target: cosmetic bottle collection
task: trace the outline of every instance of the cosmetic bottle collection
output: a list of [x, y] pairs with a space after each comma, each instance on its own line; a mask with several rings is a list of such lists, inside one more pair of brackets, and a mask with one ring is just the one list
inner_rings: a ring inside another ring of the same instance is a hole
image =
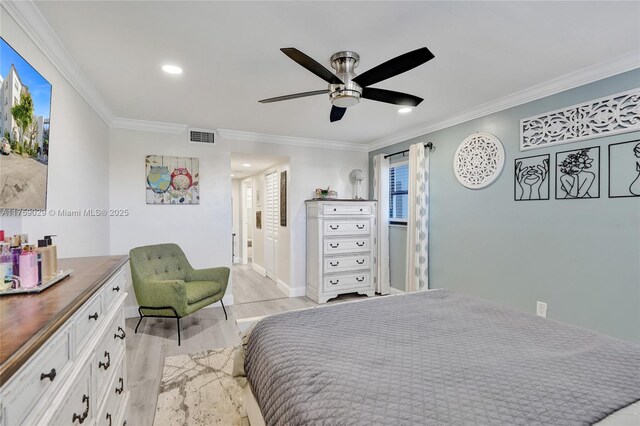
[[5, 237], [4, 231], [0, 230], [0, 291], [20, 289], [31, 289], [46, 283], [58, 274], [57, 255], [57, 249], [52, 240], [55, 235], [48, 235], [37, 242], [37, 247], [28, 243], [28, 234], [20, 234]]

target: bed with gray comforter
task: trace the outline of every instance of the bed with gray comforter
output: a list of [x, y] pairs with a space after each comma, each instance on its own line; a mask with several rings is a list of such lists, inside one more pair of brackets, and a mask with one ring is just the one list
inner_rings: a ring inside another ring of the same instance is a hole
[[499, 306], [480, 299], [446, 290], [438, 290], [274, 315], [259, 322], [249, 336], [245, 353], [246, 374], [267, 425], [573, 425], [592, 424], [640, 399], [640, 345]]

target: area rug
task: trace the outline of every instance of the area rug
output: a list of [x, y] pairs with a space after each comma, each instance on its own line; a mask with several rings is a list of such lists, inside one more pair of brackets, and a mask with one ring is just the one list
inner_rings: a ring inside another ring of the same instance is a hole
[[165, 360], [154, 421], [155, 426], [174, 426], [235, 425], [240, 426], [247, 423], [246, 418], [241, 418], [242, 398], [242, 389], [232, 377], [233, 360], [235, 348], [223, 348], [192, 354], [167, 357]]

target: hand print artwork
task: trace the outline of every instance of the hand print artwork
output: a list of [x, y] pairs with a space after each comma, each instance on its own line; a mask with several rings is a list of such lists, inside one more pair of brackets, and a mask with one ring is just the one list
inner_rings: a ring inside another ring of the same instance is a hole
[[556, 178], [556, 199], [578, 199], [599, 198], [599, 188], [600, 184], [599, 171], [600, 147], [591, 147], [576, 150], [560, 152], [556, 153], [556, 165], [557, 169]]
[[150, 155], [145, 157], [146, 179], [146, 196], [147, 204], [199, 204], [199, 162], [198, 158], [181, 157], [171, 157]]
[[635, 197], [640, 197], [640, 140], [618, 143], [609, 145], [609, 198]]
[[515, 159], [514, 186], [514, 197], [516, 201], [541, 200], [549, 200], [549, 172], [550, 154]]

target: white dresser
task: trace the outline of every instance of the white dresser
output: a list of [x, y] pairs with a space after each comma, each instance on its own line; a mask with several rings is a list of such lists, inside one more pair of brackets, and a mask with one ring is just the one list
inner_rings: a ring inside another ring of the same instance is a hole
[[[2, 326], [1, 337], [10, 347], [2, 351], [0, 402], [0, 426], [29, 425], [98, 425], [113, 426], [126, 424], [126, 408], [129, 395], [126, 376], [126, 337], [123, 310], [123, 304], [126, 296], [124, 268], [127, 256], [103, 257], [61, 260], [64, 269], [74, 268], [72, 276], [37, 295], [21, 296], [1, 296]], [[12, 321], [19, 330], [9, 331]], [[22, 315], [19, 321], [16, 315]]]
[[336, 200], [308, 200], [306, 204], [307, 230], [307, 245], [306, 296], [318, 303], [324, 303], [340, 294], [357, 292], [371, 297], [375, 294], [376, 215], [376, 201]]

